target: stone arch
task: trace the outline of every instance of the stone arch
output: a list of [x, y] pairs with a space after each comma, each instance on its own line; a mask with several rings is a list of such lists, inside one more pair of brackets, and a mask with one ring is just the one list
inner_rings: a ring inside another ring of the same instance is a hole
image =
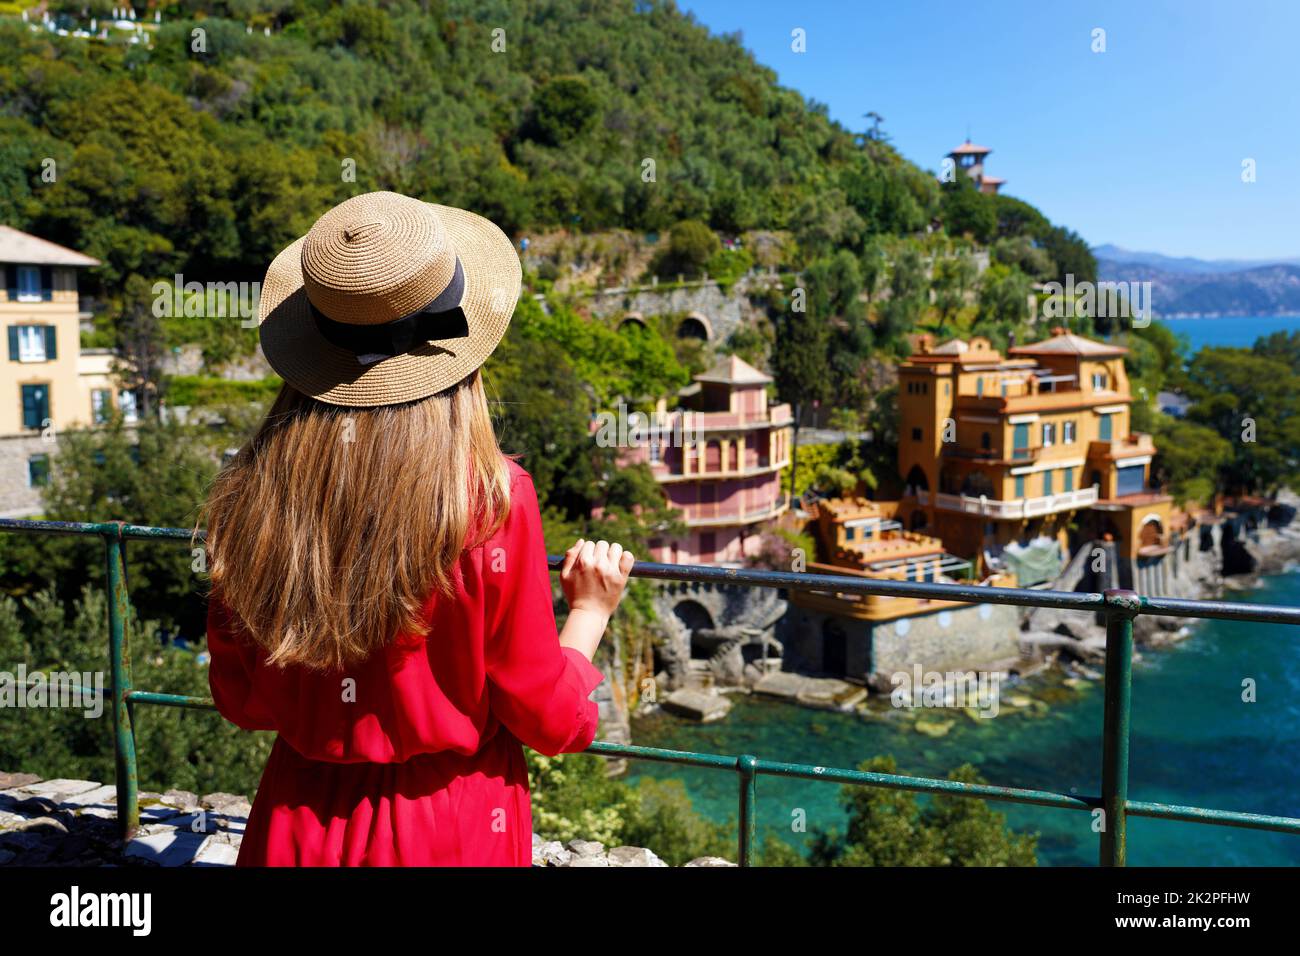
[[905, 483], [910, 490], [929, 490], [928, 479], [923, 469], [918, 465], [914, 465], [910, 470], [906, 476]]
[[847, 672], [848, 635], [844, 626], [836, 617], [828, 616], [822, 620], [822, 656], [821, 669], [824, 673], [841, 676]]
[[712, 327], [707, 317], [696, 311], [687, 314], [678, 324], [676, 334], [678, 338], [686, 338], [707, 341], [711, 341], [713, 337]]
[[703, 604], [692, 599], [685, 599], [674, 605], [673, 611], [678, 620], [689, 634], [690, 656], [696, 659], [708, 659], [714, 650], [713, 643], [703, 640], [700, 631], [714, 631], [716, 625], [713, 616]]
[[643, 329], [649, 328], [648, 327], [641, 312], [629, 311], [621, 319], [617, 327], [619, 331], [630, 326], [639, 327]]

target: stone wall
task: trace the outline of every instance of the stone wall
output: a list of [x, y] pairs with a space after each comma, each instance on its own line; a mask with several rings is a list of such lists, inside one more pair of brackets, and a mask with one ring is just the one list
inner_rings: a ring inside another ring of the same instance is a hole
[[661, 290], [654, 287], [642, 287], [596, 291], [585, 301], [593, 316], [606, 319], [616, 319], [631, 311], [646, 316], [695, 313], [706, 320], [710, 341], [723, 342], [740, 326], [763, 316], [763, 311], [750, 300], [749, 293], [759, 291], [777, 279], [761, 273], [742, 277], [726, 293], [716, 281], [690, 283]]
[[41, 495], [39, 487], [32, 487], [29, 482], [29, 458], [37, 454], [49, 455], [53, 459], [58, 444], [47, 442], [38, 434], [27, 435], [0, 437], [0, 517], [21, 518], [38, 514], [41, 508]]
[[656, 671], [666, 679], [666, 690], [678, 689], [684, 681], [692, 658], [692, 644], [707, 655], [708, 666], [717, 684], [735, 686], [751, 684], [767, 672], [753, 661], [764, 656], [778, 656], [781, 650], [775, 629], [787, 610], [787, 604], [775, 589], [744, 587], [693, 582], [672, 582], [661, 587], [654, 597], [654, 611], [663, 640], [656, 650], [660, 661]]
[[826, 659], [826, 631], [843, 629], [845, 649], [843, 676], [864, 680], [876, 690], [893, 688], [892, 675], [900, 671], [911, 672], [916, 665], [927, 671], [943, 672], [1005, 666], [1019, 658], [1019, 618], [1016, 608], [982, 603], [884, 622], [873, 622], [819, 612], [793, 605], [778, 633], [785, 649], [786, 669], [826, 673], [833, 666]]

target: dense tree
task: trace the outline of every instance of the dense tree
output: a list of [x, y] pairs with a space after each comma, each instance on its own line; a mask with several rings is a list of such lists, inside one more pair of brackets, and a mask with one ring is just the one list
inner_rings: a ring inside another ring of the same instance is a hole
[[980, 279], [975, 330], [991, 339], [997, 348], [1007, 348], [1011, 334], [1015, 333], [1029, 314], [1029, 296], [1031, 285], [1029, 278], [1015, 268], [996, 263], [986, 270]]
[[720, 250], [721, 245], [716, 233], [705, 224], [697, 220], [685, 220], [674, 225], [670, 232], [668, 243], [658, 260], [656, 267], [661, 276], [672, 278], [680, 274], [691, 277], [699, 275], [710, 260]]
[[[841, 798], [850, 815], [845, 835], [833, 831], [818, 831], [813, 840], [811, 860], [815, 865], [903, 867], [968, 866], [1036, 866], [1036, 836], [1013, 833], [1006, 825], [1006, 816], [990, 808], [986, 801], [954, 796], [936, 796], [923, 806], [914, 793], [881, 788], [843, 786]], [[891, 774], [898, 773], [893, 757], [878, 757], [861, 763], [860, 770]], [[950, 780], [982, 784], [983, 780], [969, 763], [948, 774]]]
[[1233, 462], [1233, 446], [1209, 426], [1158, 414], [1153, 421], [1154, 438], [1158, 451], [1152, 466], [1153, 478], [1180, 502], [1193, 501], [1209, 503], [1218, 487], [1221, 472]]
[[560, 146], [575, 139], [588, 131], [597, 120], [600, 108], [600, 101], [588, 81], [579, 75], [552, 79], [541, 87], [535, 98], [535, 121], [542, 141], [552, 146]]
[[[826, 321], [805, 307], [795, 312], [793, 298], [773, 318], [776, 338], [772, 355], [772, 372], [778, 394], [792, 404], [794, 413], [794, 441], [792, 447], [791, 495], [798, 489], [798, 440], [804, 411], [827, 396], [827, 382], [825, 368], [830, 332]], [[798, 287], [791, 292], [807, 294], [807, 290]]]
[[[193, 529], [210, 479], [217, 471], [219, 438], [200, 427], [148, 419], [129, 427], [117, 416], [99, 429], [61, 433], [57, 456], [53, 456], [48, 486], [43, 489], [43, 516], [51, 520], [93, 522], [108, 520]], [[191, 634], [202, 630], [204, 581], [188, 540], [138, 543], [129, 548], [129, 572], [132, 591], [143, 616]], [[70, 598], [84, 584], [103, 580], [104, 554], [100, 539], [53, 536], [0, 535], [0, 549], [6, 553], [3, 589], [17, 596], [29, 595], [47, 584], [58, 584], [62, 596]]]
[[953, 236], [968, 236], [981, 243], [986, 243], [994, 239], [998, 226], [998, 219], [991, 196], [981, 193], [969, 179], [959, 170], [956, 180], [943, 184], [941, 213], [946, 231]]
[[889, 297], [877, 305], [876, 338], [881, 344], [897, 351], [905, 347], [905, 335], [913, 330], [929, 302], [929, 280], [924, 259], [919, 249], [910, 242], [900, 247], [894, 257], [888, 285]]
[[942, 321], [946, 323], [954, 319], [957, 313], [965, 306], [967, 293], [973, 289], [977, 275], [976, 265], [968, 255], [940, 258], [933, 268], [932, 285], [934, 293], [934, 303]]
[[1300, 331], [1278, 331], [1259, 339], [1254, 344], [1251, 351], [1256, 355], [1279, 360], [1289, 367], [1293, 374], [1300, 375]]
[[1292, 369], [1282, 359], [1244, 349], [1213, 347], [1201, 349], [1187, 368], [1187, 392], [1194, 402], [1186, 414], [1189, 420], [1210, 427], [1229, 443], [1233, 453], [1230, 462], [1220, 469], [1220, 483], [1227, 491], [1273, 491], [1283, 484], [1295, 483], [1300, 471], [1300, 396], [1295, 389]]

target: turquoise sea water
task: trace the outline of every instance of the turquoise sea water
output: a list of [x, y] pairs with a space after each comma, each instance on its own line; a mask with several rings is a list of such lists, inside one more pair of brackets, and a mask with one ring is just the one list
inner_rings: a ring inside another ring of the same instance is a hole
[[[1169, 649], [1146, 651], [1134, 666], [1129, 798], [1300, 817], [1300, 628], [1214, 621], [1193, 624], [1193, 636]], [[725, 721], [702, 726], [661, 715], [637, 722], [632, 733], [638, 744], [728, 754], [749, 753], [770, 759], [849, 768], [878, 753], [894, 754], [901, 772], [940, 776], [965, 761], [974, 764], [994, 784], [1089, 794], [1100, 793], [1102, 695], [1099, 683], [1047, 692], [1032, 682], [1026, 688], [1032, 695], [1062, 698], [1046, 708], [1032, 708], [976, 722], [958, 713], [946, 737], [925, 737], [905, 721], [868, 720], [856, 715], [814, 711], [774, 702], [740, 699]], [[1129, 859], [1131, 865], [1300, 865], [1300, 837], [1232, 828], [1130, 818]], [[1015, 829], [1039, 831], [1039, 861], [1045, 865], [1094, 865], [1099, 847], [1087, 812], [995, 804]], [[809, 827], [844, 827], [837, 786], [763, 776], [758, 781], [759, 826], [796, 843], [789, 821], [794, 808], [806, 810]], [[632, 773], [684, 779], [697, 810], [716, 820], [735, 819], [737, 785], [733, 774], [632, 761]], [[1266, 578], [1257, 591], [1233, 599], [1261, 603], [1300, 604], [1300, 574]], [[1242, 703], [1242, 681], [1250, 677], [1257, 683], [1257, 703]], [[953, 720], [951, 712], [929, 711], [926, 716]], [[1003, 699], [1022, 690], [1003, 688]]]
[[1262, 317], [1233, 317], [1198, 319], [1155, 319], [1175, 332], [1185, 334], [1190, 338], [1192, 353], [1207, 345], [1216, 346], [1249, 347], [1259, 338], [1277, 331], [1291, 331], [1300, 329], [1300, 316], [1266, 316]]

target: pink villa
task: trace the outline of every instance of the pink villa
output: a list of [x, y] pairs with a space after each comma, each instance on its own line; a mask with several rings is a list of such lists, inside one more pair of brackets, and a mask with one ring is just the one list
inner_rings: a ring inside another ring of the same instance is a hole
[[648, 439], [629, 443], [621, 460], [629, 464], [646, 462], [689, 531], [680, 539], [651, 539], [649, 560], [677, 563], [739, 564], [760, 549], [759, 526], [783, 513], [789, 507], [781, 486], [781, 469], [789, 464], [794, 422], [789, 404], [769, 405], [766, 386], [773, 380], [736, 356], [726, 357], [679, 392], [680, 407], [668, 413], [664, 399], [659, 401]]

